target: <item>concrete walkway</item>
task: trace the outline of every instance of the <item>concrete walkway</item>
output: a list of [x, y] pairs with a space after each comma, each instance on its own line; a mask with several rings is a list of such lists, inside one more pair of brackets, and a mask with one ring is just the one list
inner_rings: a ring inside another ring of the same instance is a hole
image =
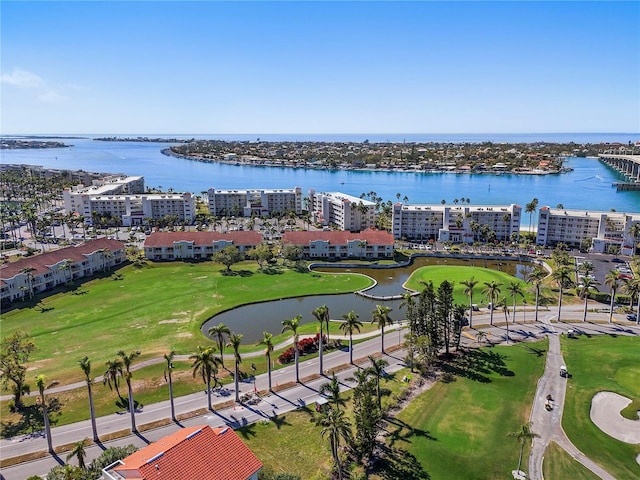
[[[551, 324], [551, 320], [555, 315], [546, 315], [542, 318], [549, 340], [549, 349], [544, 374], [539, 380], [530, 417], [531, 425], [531, 430], [541, 436], [534, 439], [529, 458], [529, 477], [533, 480], [543, 480], [543, 463], [545, 451], [552, 440], [576, 460], [602, 479], [607, 480], [615, 480], [615, 477], [610, 474], [578, 450], [566, 435], [562, 427], [562, 417], [567, 383], [570, 379], [560, 376], [560, 367], [565, 365], [560, 346], [560, 339], [557, 331]], [[553, 410], [546, 411], [547, 395], [551, 395], [552, 399], [550, 403]]]

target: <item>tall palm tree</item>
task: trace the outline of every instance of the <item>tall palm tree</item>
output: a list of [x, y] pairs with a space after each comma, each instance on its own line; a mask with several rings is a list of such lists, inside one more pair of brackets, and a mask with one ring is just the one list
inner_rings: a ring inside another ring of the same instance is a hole
[[193, 362], [191, 366], [193, 368], [192, 375], [194, 377], [199, 373], [205, 384], [207, 391], [207, 404], [209, 411], [213, 410], [211, 399], [211, 381], [212, 377], [215, 379], [214, 388], [217, 384], [217, 377], [216, 379], [218, 365], [221, 365], [221, 360], [215, 356], [215, 349], [211, 346], [207, 347], [199, 346], [197, 348], [197, 352], [189, 357]]
[[121, 374], [123, 366], [122, 361], [117, 358], [114, 360], [110, 360], [106, 362], [107, 368], [103, 375], [103, 384], [109, 386], [110, 390], [115, 389], [118, 396], [121, 400], [122, 397], [119, 391], [119, 381]]
[[525, 206], [525, 213], [529, 213], [530, 216], [529, 233], [531, 233], [532, 225], [532, 216], [533, 214], [536, 210], [539, 202], [537, 198], [533, 198], [531, 202], [527, 203]]
[[325, 304], [312, 311], [312, 314], [320, 324], [319, 349], [319, 367], [321, 376], [323, 372], [323, 323], [328, 316], [328, 308]]
[[524, 298], [521, 286], [518, 282], [512, 281], [507, 288], [507, 290], [512, 297], [513, 301], [513, 323], [516, 319], [516, 304], [517, 296], [519, 295]]
[[393, 324], [393, 320], [390, 318], [389, 313], [393, 308], [381, 305], [376, 305], [376, 308], [372, 312], [372, 319], [371, 323], [375, 323], [381, 331], [381, 352], [385, 354], [384, 347], [384, 328], [389, 325]]
[[257, 345], [264, 345], [265, 349], [264, 351], [267, 363], [268, 379], [268, 387], [269, 391], [272, 391], [271, 366], [271, 353], [274, 349], [273, 338], [273, 334], [265, 331], [263, 334], [263, 339]]
[[473, 290], [475, 286], [480, 282], [475, 280], [473, 276], [468, 280], [462, 281], [460, 282], [465, 288], [463, 293], [469, 297], [469, 328], [472, 328], [473, 324], [472, 325], [473, 317]]
[[584, 300], [583, 322], [586, 322], [587, 317], [588, 301], [590, 291], [595, 288], [597, 282], [589, 277], [585, 277], [582, 281], [581, 285], [578, 289], [578, 296]]
[[131, 427], [132, 434], [137, 432], [135, 421], [135, 406], [131, 381], [132, 377], [131, 367], [134, 360], [140, 355], [140, 351], [135, 351], [127, 354], [125, 351], [121, 350], [117, 352], [117, 354], [122, 362], [123, 368], [121, 371], [121, 375], [123, 375], [127, 384], [128, 390], [128, 402], [131, 421], [132, 429]]
[[482, 341], [486, 340], [487, 336], [487, 332], [486, 331], [478, 330], [476, 334], [476, 341], [479, 348], [479, 346], [481, 341]]
[[[633, 308], [634, 297], [638, 299], [638, 303], [636, 315], [636, 323], [640, 323], [640, 275], [636, 274], [635, 278], [629, 279], [623, 279], [623, 288], [624, 292], [630, 296], [630, 306], [632, 310]], [[634, 224], [639, 226], [640, 224]]]
[[376, 387], [376, 392], [378, 407], [381, 411], [381, 400], [380, 381], [384, 373], [384, 369], [388, 364], [387, 360], [381, 359], [377, 359], [370, 355], [369, 354], [368, 358], [371, 364], [368, 370], [375, 377]]
[[36, 385], [39, 391], [42, 410], [47, 441], [48, 447], [48, 452], [53, 454], [54, 451], [52, 443], [50, 422], [47, 409], [46, 398], [44, 393], [45, 389], [53, 385], [46, 386], [45, 379], [44, 375], [40, 374], [35, 377]]
[[354, 332], [360, 332], [360, 328], [362, 327], [362, 322], [358, 321], [359, 315], [354, 312], [355, 311], [350, 311], [349, 313], [342, 315], [344, 322], [340, 324], [340, 328], [345, 335], [349, 335], [349, 342], [350, 364], [353, 364], [353, 346], [352, 337]]
[[239, 349], [242, 341], [243, 335], [238, 333], [232, 332], [229, 336], [229, 341], [227, 345], [228, 346], [232, 347], [234, 354], [234, 362], [235, 366], [234, 375], [235, 390], [236, 402], [238, 403], [240, 402], [239, 393], [239, 365], [242, 361], [241, 354], [240, 356]]
[[493, 280], [490, 282], [483, 282], [485, 286], [482, 293], [484, 294], [485, 298], [490, 300], [491, 304], [490, 317], [490, 325], [493, 325], [493, 312], [496, 306], [497, 300], [501, 292], [501, 288], [502, 284]]
[[83, 372], [85, 377], [85, 381], [87, 386], [89, 402], [91, 422], [92, 429], [93, 435], [93, 441], [98, 443], [99, 439], [97, 432], [95, 411], [94, 406], [92, 394], [92, 389], [93, 379], [91, 375], [91, 362], [88, 356], [85, 356], [77, 362]]
[[509, 433], [508, 437], [516, 438], [520, 445], [520, 449], [519, 460], [517, 470], [520, 471], [522, 459], [523, 450], [525, 445], [527, 441], [531, 441], [535, 438], [541, 436], [531, 431], [531, 424], [527, 423], [522, 425], [519, 431]]
[[231, 334], [229, 327], [223, 323], [220, 323], [216, 326], [210, 327], [208, 331], [208, 335], [216, 340], [218, 348], [220, 352], [221, 366], [225, 369], [224, 362], [224, 354], [223, 356], [225, 341], [225, 337]]
[[85, 438], [84, 440], [74, 443], [73, 449], [69, 453], [66, 458], [67, 461], [71, 460], [75, 456], [78, 460], [79, 469], [86, 470], [86, 466], [85, 461], [87, 455], [85, 447], [87, 439], [89, 438]]
[[351, 433], [350, 424], [344, 415], [344, 411], [332, 408], [325, 410], [314, 418], [315, 424], [322, 427], [321, 434], [323, 438], [328, 437], [329, 439], [332, 455], [335, 462], [339, 480], [343, 479], [342, 467], [339, 453], [341, 440], [344, 440], [347, 444], [351, 444]]
[[167, 382], [168, 380], [170, 398], [171, 416], [172, 421], [176, 422], [177, 420], [175, 414], [174, 397], [173, 393], [172, 376], [172, 371], [174, 368], [173, 360], [175, 356], [175, 351], [172, 350], [170, 353], [162, 355], [165, 361], [164, 377]]
[[561, 312], [563, 296], [563, 292], [564, 288], [570, 287], [573, 283], [571, 279], [572, 273], [569, 267], [562, 266], [553, 272], [552, 277], [556, 282], [559, 288], [558, 310], [557, 321], [561, 321]]
[[299, 355], [298, 344], [299, 336], [298, 331], [300, 320], [302, 319], [302, 315], [298, 315], [293, 318], [282, 321], [283, 328], [282, 333], [287, 331], [291, 331], [293, 335], [294, 354], [295, 360], [295, 373], [296, 383], [300, 383], [299, 374]]
[[345, 401], [340, 395], [340, 384], [334, 372], [330, 382], [322, 385], [319, 390], [321, 394], [326, 396], [329, 403], [333, 404], [336, 409], [339, 409], [340, 407], [345, 405]]
[[610, 289], [611, 293], [610, 310], [609, 323], [612, 323], [613, 312], [614, 310], [615, 297], [617, 290], [619, 287], [619, 276], [618, 272], [614, 270], [611, 270], [606, 274], [604, 282]]
[[535, 291], [535, 322], [539, 321], [538, 320], [538, 315], [540, 296], [540, 292], [542, 283], [547, 274], [543, 269], [536, 267], [529, 272], [524, 280], [534, 285]]

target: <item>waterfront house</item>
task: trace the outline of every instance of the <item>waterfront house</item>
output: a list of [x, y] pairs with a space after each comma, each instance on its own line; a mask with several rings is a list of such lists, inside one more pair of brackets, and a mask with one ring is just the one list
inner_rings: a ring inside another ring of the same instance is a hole
[[197, 479], [218, 480], [257, 480], [262, 463], [230, 427], [212, 428], [206, 424], [198, 426], [182, 428], [174, 433], [155, 442], [125, 458], [114, 463], [103, 469], [103, 478], [110, 480], [193, 480]]

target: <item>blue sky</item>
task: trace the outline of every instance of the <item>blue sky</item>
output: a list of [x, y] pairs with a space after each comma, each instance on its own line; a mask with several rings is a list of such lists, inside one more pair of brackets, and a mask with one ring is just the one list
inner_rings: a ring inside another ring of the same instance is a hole
[[417, 133], [640, 132], [640, 2], [204, 2], [1, 1], [1, 134], [57, 133], [156, 133], [160, 134], [289, 133]]

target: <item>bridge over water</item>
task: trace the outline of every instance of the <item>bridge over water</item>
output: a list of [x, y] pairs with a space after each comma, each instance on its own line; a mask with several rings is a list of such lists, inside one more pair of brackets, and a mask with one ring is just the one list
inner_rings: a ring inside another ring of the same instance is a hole
[[614, 183], [618, 190], [640, 190], [640, 155], [601, 154], [599, 156], [599, 160], [616, 170], [627, 178], [629, 182]]

